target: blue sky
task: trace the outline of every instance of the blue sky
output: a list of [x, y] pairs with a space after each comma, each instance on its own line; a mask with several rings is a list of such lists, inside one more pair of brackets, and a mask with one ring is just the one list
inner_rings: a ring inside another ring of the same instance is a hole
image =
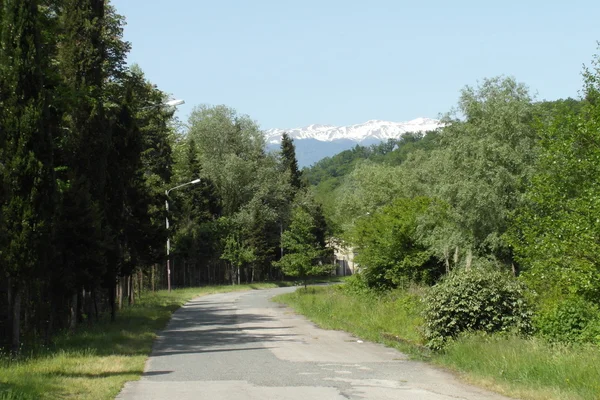
[[374, 119], [404, 121], [419, 117], [436, 117], [456, 104], [460, 89], [486, 77], [510, 75], [527, 84], [538, 99], [553, 99], [577, 96], [581, 83], [582, 64], [589, 64], [600, 40], [600, 1], [520, 0], [490, 1], [396, 0], [305, 0], [297, 1], [273, 0], [111, 0], [116, 9], [128, 19], [124, 37], [134, 45], [128, 62], [140, 64], [149, 79], [163, 90], [185, 100], [178, 113], [184, 121], [196, 104], [225, 104], [258, 121], [262, 128], [290, 128], [318, 124], [348, 125]]

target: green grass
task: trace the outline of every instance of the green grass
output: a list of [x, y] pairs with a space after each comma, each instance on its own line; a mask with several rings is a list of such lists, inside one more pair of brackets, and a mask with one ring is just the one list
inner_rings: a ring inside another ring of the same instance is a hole
[[235, 286], [217, 286], [176, 290], [170, 293], [163, 291], [145, 294], [138, 303], [119, 312], [115, 323], [105, 320], [90, 328], [83, 328], [71, 334], [63, 334], [56, 337], [51, 348], [26, 353], [17, 361], [12, 361], [7, 358], [0, 357], [0, 400], [59, 399], [114, 399], [126, 381], [137, 380], [143, 372], [145, 361], [151, 351], [156, 332], [165, 327], [173, 312], [194, 297], [216, 293], [278, 287], [283, 285], [270, 283]]
[[596, 400], [600, 398], [600, 348], [590, 345], [570, 345], [552, 344], [542, 339], [534, 338], [527, 339], [513, 336], [489, 335], [469, 335], [451, 343], [443, 353], [435, 357], [436, 362], [466, 375], [468, 381], [490, 387], [519, 398], [540, 400], [551, 399], [592, 399]]
[[284, 303], [292, 307], [298, 312], [306, 316], [323, 328], [348, 331], [364, 339], [388, 344], [415, 355], [422, 354], [422, 341], [419, 327], [422, 325], [420, 297], [420, 288], [415, 288], [405, 292], [396, 291], [380, 297], [376, 296], [351, 296], [346, 294], [337, 287], [309, 287], [307, 291], [301, 290], [275, 297], [274, 301]]
[[278, 296], [275, 300], [286, 304], [324, 328], [344, 330], [364, 339], [391, 345], [420, 359], [425, 359], [454, 371], [467, 381], [517, 398], [536, 400], [548, 399], [591, 400], [600, 399], [600, 348], [593, 346], [551, 344], [541, 339], [533, 338], [527, 339], [506, 335], [468, 335], [450, 343], [443, 353], [431, 353], [424, 350], [421, 329], [423, 322], [420, 316], [421, 306], [419, 298], [422, 293], [417, 287], [406, 292], [396, 291], [382, 297], [348, 294], [336, 287], [324, 287]]

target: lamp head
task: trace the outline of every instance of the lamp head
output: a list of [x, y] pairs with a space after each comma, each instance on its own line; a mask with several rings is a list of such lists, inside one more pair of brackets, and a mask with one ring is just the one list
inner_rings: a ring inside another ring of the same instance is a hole
[[185, 101], [181, 99], [174, 99], [164, 103], [163, 105], [169, 107], [175, 107], [181, 105], [185, 103]]

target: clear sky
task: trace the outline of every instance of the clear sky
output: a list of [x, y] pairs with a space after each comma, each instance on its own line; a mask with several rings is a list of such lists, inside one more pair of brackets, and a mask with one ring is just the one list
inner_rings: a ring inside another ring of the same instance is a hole
[[374, 119], [401, 121], [422, 117], [436, 117], [456, 104], [460, 89], [486, 77], [509, 75], [527, 84], [540, 100], [577, 96], [581, 83], [582, 64], [589, 64], [600, 40], [600, 0], [506, 0], [502, 1], [430, 0], [296, 0], [111, 0], [117, 10], [128, 19], [124, 37], [134, 45], [128, 62], [139, 64], [150, 80], [163, 90], [187, 101], [177, 114], [185, 121], [195, 104], [226, 104], [258, 121], [262, 128], [292, 128], [314, 124], [348, 125]]

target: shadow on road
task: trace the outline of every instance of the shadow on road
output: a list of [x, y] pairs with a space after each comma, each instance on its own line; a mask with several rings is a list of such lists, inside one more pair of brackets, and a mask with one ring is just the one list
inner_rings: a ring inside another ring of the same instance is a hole
[[230, 304], [216, 306], [214, 302], [203, 300], [197, 300], [191, 302], [174, 314], [166, 330], [161, 332], [156, 342], [152, 353], [152, 357], [180, 354], [209, 353], [256, 350], [269, 348], [265, 346], [255, 346], [259, 343], [263, 344], [284, 341], [298, 341], [295, 334], [288, 334], [271, 331], [286, 329], [291, 327], [269, 327], [262, 324], [275, 320], [270, 316], [247, 313], [240, 313]]

